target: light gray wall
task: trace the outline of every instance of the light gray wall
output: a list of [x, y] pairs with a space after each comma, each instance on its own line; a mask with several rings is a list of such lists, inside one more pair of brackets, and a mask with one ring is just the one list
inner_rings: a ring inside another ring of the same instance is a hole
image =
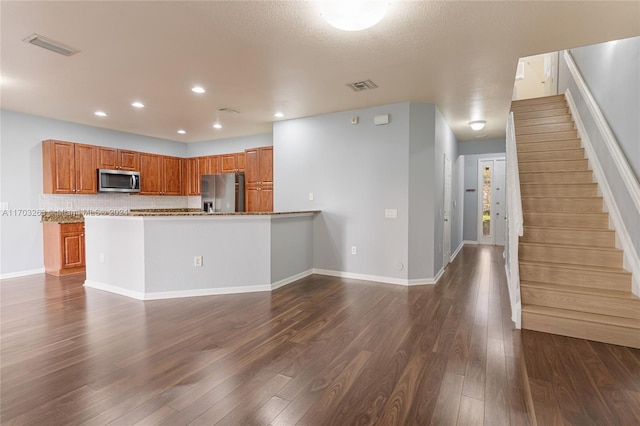
[[[9, 204], [9, 209], [39, 209], [39, 198], [42, 193], [42, 164], [41, 141], [47, 139], [55, 139], [118, 148], [123, 148], [174, 156], [185, 156], [187, 151], [186, 146], [181, 143], [120, 132], [9, 111], [0, 110], [1, 129], [0, 134], [0, 201]], [[8, 216], [4, 211], [0, 221], [1, 238], [0, 247], [0, 275], [40, 269], [43, 267], [42, 231], [39, 216]]]
[[187, 144], [187, 157], [193, 157], [209, 155], [214, 155], [237, 152], [241, 152], [247, 149], [273, 145], [273, 137], [272, 133], [257, 135], [232, 138], [200, 142]]
[[[640, 70], [638, 70], [640, 37], [618, 41], [615, 45], [608, 43], [582, 48], [578, 53], [579, 61], [574, 57], [575, 62], [615, 135], [620, 146], [637, 178], [640, 167], [640, 142], [638, 129], [640, 112], [638, 104], [640, 97]], [[611, 155], [583, 97], [569, 72], [564, 59], [560, 59], [559, 76], [560, 91], [564, 92], [569, 89], [576, 104], [577, 109], [604, 174], [631, 241], [637, 253], [640, 253], [640, 214], [637, 210], [627, 189], [617, 164]], [[634, 77], [616, 69], [625, 66], [635, 71]], [[616, 67], [606, 71], [609, 60], [615, 63]], [[635, 115], [627, 116], [626, 107]], [[588, 81], [583, 68], [589, 77]], [[632, 63], [635, 54], [635, 64]], [[598, 61], [604, 62], [599, 66]]]
[[505, 157], [505, 139], [499, 139], [497, 140], [492, 140], [472, 142], [460, 142], [458, 145], [458, 152], [461, 157], [460, 159], [461, 165], [464, 169], [463, 196], [463, 241], [477, 241], [477, 225], [478, 219], [477, 215], [478, 199], [478, 160], [485, 158], [494, 158]]
[[[623, 152], [636, 176], [640, 177], [640, 37], [618, 40], [616, 43], [605, 43], [573, 49], [570, 52], [580, 72], [618, 141]], [[564, 61], [561, 56], [559, 71], [559, 92], [563, 94], [569, 86], [574, 97], [577, 95]]]
[[[409, 103], [397, 104], [284, 121], [274, 124], [274, 206], [277, 211], [318, 209], [323, 212], [314, 219], [314, 268], [403, 279], [407, 278], [408, 183], [409, 148]], [[379, 114], [390, 114], [390, 124], [375, 126], [372, 119]], [[385, 208], [397, 208], [399, 217], [394, 220], [384, 218]], [[359, 123], [352, 126], [350, 118], [355, 115], [359, 116]], [[358, 255], [351, 255], [351, 246], [357, 246]], [[406, 266], [401, 270], [395, 269], [396, 261]], [[309, 193], [314, 193], [314, 201], [309, 201]]]

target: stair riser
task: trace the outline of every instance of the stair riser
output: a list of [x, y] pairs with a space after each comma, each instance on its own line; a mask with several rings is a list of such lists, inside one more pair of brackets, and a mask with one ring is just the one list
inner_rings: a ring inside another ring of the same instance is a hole
[[593, 197], [597, 196], [597, 184], [521, 184], [521, 196], [526, 197]]
[[517, 135], [516, 138], [517, 143], [523, 143], [541, 141], [550, 141], [570, 139], [577, 139], [577, 133], [576, 129], [571, 131], [564, 131], [549, 133], [541, 133], [531, 134]]
[[521, 242], [556, 244], [578, 245], [588, 247], [596, 247], [615, 248], [615, 233], [612, 231], [590, 230], [563, 229], [543, 228], [535, 228], [525, 227], [524, 234], [520, 239]]
[[565, 98], [563, 94], [557, 94], [559, 95], [554, 95], [536, 98], [524, 99], [516, 100], [512, 101], [511, 106], [514, 107], [519, 107], [523, 106], [544, 104], [549, 103], [556, 102], [564, 102]]
[[553, 284], [568, 285], [580, 287], [594, 288], [627, 292], [631, 291], [631, 275], [627, 273], [618, 273], [599, 271], [592, 271], [584, 269], [570, 269], [548, 264], [544, 265], [529, 265], [524, 263], [520, 265], [520, 277], [521, 281], [528, 281]]
[[522, 286], [521, 289], [521, 296], [523, 304], [535, 305], [584, 312], [634, 319], [640, 319], [640, 300], [633, 300], [568, 292]]
[[511, 110], [514, 114], [514, 116], [517, 114], [524, 113], [542, 111], [558, 109], [568, 106], [565, 101], [561, 100], [561, 101], [542, 103], [543, 104], [538, 104], [524, 105], [520, 106], [516, 105], [512, 106]]
[[572, 228], [593, 229], [608, 230], [609, 221], [607, 213], [589, 213], [585, 214], [563, 213], [536, 213], [523, 212], [524, 226], [545, 227]]
[[588, 159], [580, 159], [578, 160], [556, 161], [542, 161], [522, 162], [518, 165], [520, 173], [535, 172], [549, 172], [572, 171], [583, 171], [588, 170]]
[[593, 183], [593, 175], [591, 171], [582, 171], [578, 172], [570, 172], [548, 173], [520, 173], [519, 179], [522, 184], [529, 184], [527, 183], [536, 184], [561, 184], [584, 183]]
[[554, 109], [545, 110], [541, 111], [521, 112], [514, 112], [514, 122], [519, 122], [517, 121], [523, 120], [543, 118], [559, 116], [563, 116], [570, 115], [570, 112], [568, 108], [564, 106], [559, 106]]
[[626, 346], [636, 348], [640, 348], [640, 334], [637, 329], [628, 328], [605, 324], [587, 322], [571, 319], [561, 318], [543, 315], [522, 311], [522, 328], [532, 330], [573, 337]]
[[514, 114], [514, 120], [516, 127], [525, 126], [547, 125], [549, 124], [572, 123], [572, 118], [571, 114], [565, 114], [548, 117], [535, 118], [525, 119], [516, 119]]
[[603, 202], [601, 197], [594, 197], [590, 198], [522, 198], [522, 207], [524, 212], [556, 212], [579, 213], [599, 213], [603, 211]]
[[529, 135], [542, 133], [561, 132], [570, 131], [575, 130], [573, 123], [558, 123], [556, 124], [547, 124], [541, 125], [525, 126], [520, 124], [516, 125], [516, 135]]
[[518, 154], [528, 152], [544, 151], [542, 152], [551, 151], [579, 149], [581, 148], [580, 139], [571, 139], [569, 140], [562, 140], [547, 142], [540, 142], [518, 143], [517, 146], [517, 150]]
[[622, 268], [622, 251], [601, 250], [597, 248], [590, 249], [582, 248], [551, 246], [529, 246], [525, 244], [520, 244], [519, 249], [519, 259], [523, 261], [538, 262], [561, 263], [565, 264], [595, 266], [614, 268]]
[[521, 162], [536, 161], [551, 161], [576, 160], [585, 159], [584, 153], [584, 149], [580, 148], [580, 149], [549, 151], [525, 152], [519, 152], [517, 153], [519, 165]]

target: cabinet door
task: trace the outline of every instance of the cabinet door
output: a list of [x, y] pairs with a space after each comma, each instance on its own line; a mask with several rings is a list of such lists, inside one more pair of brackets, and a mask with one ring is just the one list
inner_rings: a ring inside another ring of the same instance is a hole
[[262, 186], [259, 191], [260, 195], [259, 202], [259, 210], [257, 211], [264, 212], [273, 212], [273, 187], [269, 185], [267, 186]]
[[60, 269], [69, 268], [73, 268], [85, 266], [84, 243], [84, 233], [76, 232], [67, 233], [63, 232], [61, 235], [62, 264]]
[[218, 156], [209, 156], [210, 173], [213, 174], [221, 173], [220, 161], [220, 157]]
[[43, 192], [50, 194], [70, 194], [75, 193], [75, 183], [76, 179], [75, 168], [75, 143], [52, 140], [48, 140], [43, 142], [42, 146], [43, 150]]
[[200, 195], [200, 183], [199, 162], [197, 158], [186, 158], [187, 164], [187, 195], [194, 196]]
[[160, 195], [161, 189], [161, 156], [154, 154], [140, 153], [140, 184], [141, 188], [140, 193], [142, 195]]
[[221, 156], [221, 173], [231, 173], [235, 172], [237, 167], [236, 164], [236, 155], [234, 154], [225, 154]]
[[246, 166], [245, 173], [245, 181], [246, 185], [250, 185], [254, 184], [257, 185], [260, 180], [260, 165], [259, 167], [260, 158], [258, 149], [250, 149], [245, 151]]
[[182, 195], [182, 178], [180, 164], [180, 158], [163, 156], [162, 159], [163, 168], [162, 179], [162, 186], [161, 195]]
[[267, 147], [265, 148], [259, 148], [259, 181], [263, 185], [273, 185], [273, 147]]
[[118, 151], [117, 149], [102, 147], [98, 147], [98, 152], [97, 169], [110, 169], [112, 170], [117, 169], [118, 163]]
[[203, 157], [199, 157], [197, 158], [198, 162], [199, 173], [200, 177], [201, 175], [212, 174], [210, 158], [207, 156]]
[[140, 171], [140, 154], [139, 152], [123, 150], [118, 150], [118, 168], [123, 170], [132, 171]]
[[245, 187], [245, 212], [258, 212], [260, 203], [260, 191], [258, 187], [253, 185]]
[[246, 164], [246, 160], [245, 153], [243, 152], [241, 153], [237, 153], [236, 156], [236, 171], [241, 172], [245, 172], [246, 168], [245, 166]]
[[85, 194], [93, 194], [97, 193], [97, 150], [96, 146], [79, 144], [75, 144], [75, 160], [76, 186], [75, 184], [76, 193]]

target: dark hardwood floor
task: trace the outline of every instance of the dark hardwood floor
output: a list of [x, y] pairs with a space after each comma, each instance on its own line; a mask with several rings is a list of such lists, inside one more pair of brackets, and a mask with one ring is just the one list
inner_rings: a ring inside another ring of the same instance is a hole
[[617, 425], [640, 424], [640, 350], [512, 329], [501, 247], [466, 246], [435, 286], [403, 287], [314, 275], [271, 293], [216, 296], [145, 302], [82, 287], [84, 276], [56, 277], [40, 275], [2, 281], [1, 286], [1, 346], [0, 421], [5, 425], [134, 425], [255, 425], [341, 425], [364, 424], [395, 425], [519, 425], [534, 424], [528, 407], [535, 406], [539, 424]]

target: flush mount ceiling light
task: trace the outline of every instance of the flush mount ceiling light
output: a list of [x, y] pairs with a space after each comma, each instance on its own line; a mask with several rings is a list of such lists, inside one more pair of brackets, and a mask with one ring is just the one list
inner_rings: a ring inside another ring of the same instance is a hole
[[391, 1], [350, 0], [343, 0], [339, 1], [331, 0], [320, 1], [320, 12], [323, 17], [329, 24], [338, 29], [345, 31], [360, 31], [372, 27], [381, 21], [387, 13]]
[[217, 121], [214, 125], [213, 123], [213, 128], [217, 129], [221, 129], [222, 127], [223, 126], [219, 123]]
[[95, 114], [94, 115], [101, 117], [105, 117], [108, 115], [105, 112], [101, 111], [97, 111], [93, 113]]
[[179, 134], [186, 134], [186, 131], [182, 129], [181, 129], [176, 132]]
[[485, 127], [486, 121], [484, 120], [475, 120], [477, 121], [472, 121], [468, 123], [472, 130], [477, 131], [481, 130]]
[[283, 118], [284, 116], [285, 115], [281, 112], [276, 112], [275, 114], [274, 112], [274, 117], [279, 118]]
[[24, 39], [24, 41], [37, 46], [62, 55], [67, 56], [71, 56], [81, 51], [80, 50], [65, 45], [61, 43], [34, 33], [30, 36]]
[[140, 102], [133, 102], [131, 105], [136, 108], [144, 108], [144, 104]]
[[199, 86], [194, 86], [191, 90], [195, 93], [196, 93], [200, 94], [205, 93], [205, 89], [203, 87]]

